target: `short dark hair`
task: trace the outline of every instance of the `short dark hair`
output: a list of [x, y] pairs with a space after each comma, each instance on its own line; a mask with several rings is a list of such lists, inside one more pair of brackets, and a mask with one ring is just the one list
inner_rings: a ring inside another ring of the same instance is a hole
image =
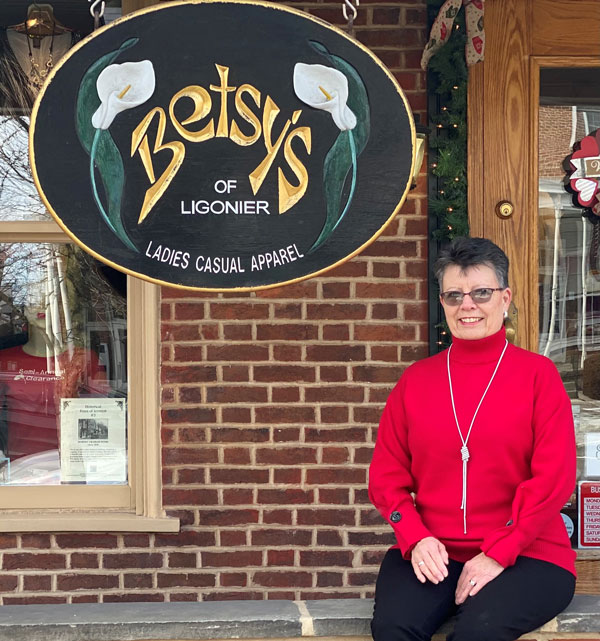
[[483, 238], [458, 237], [440, 251], [433, 269], [441, 291], [443, 275], [448, 267], [454, 265], [458, 266], [463, 272], [472, 267], [484, 265], [494, 270], [500, 287], [508, 288], [508, 279], [509, 261], [504, 251], [490, 240]]

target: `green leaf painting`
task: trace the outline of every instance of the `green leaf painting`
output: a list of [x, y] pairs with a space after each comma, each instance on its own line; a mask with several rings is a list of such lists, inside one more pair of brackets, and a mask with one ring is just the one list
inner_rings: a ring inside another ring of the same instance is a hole
[[[139, 252], [127, 234], [121, 219], [121, 204], [125, 180], [124, 166], [121, 155], [108, 129], [96, 129], [92, 124], [92, 117], [99, 107], [101, 102], [96, 89], [96, 84], [99, 74], [124, 51], [135, 45], [140, 39], [132, 38], [126, 41], [116, 50], [104, 55], [89, 67], [81, 81], [77, 98], [76, 117], [76, 127], [80, 142], [90, 157], [90, 177], [95, 202], [105, 222], [117, 237], [130, 249]], [[106, 207], [102, 202], [96, 183], [96, 172], [99, 173], [107, 203]]]
[[[370, 131], [370, 111], [368, 97], [365, 85], [357, 70], [344, 59], [331, 53], [322, 43], [311, 41], [311, 46], [326, 58], [328, 62], [344, 75], [348, 81], [348, 98], [347, 105], [356, 117], [357, 122], [354, 128], [341, 131], [336, 140], [328, 152], [324, 162], [323, 177], [326, 202], [326, 220], [318, 237], [309, 250], [309, 253], [314, 251], [329, 239], [348, 211], [355, 193], [357, 178], [357, 160], [368, 142]], [[344, 189], [349, 177], [351, 182], [346, 202], [342, 203]]]

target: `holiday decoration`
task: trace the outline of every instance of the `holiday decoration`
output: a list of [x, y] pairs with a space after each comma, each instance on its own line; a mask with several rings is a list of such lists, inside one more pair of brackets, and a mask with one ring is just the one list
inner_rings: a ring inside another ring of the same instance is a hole
[[422, 55], [421, 64], [422, 68], [426, 69], [431, 59], [448, 41], [453, 30], [454, 23], [461, 7], [465, 6], [465, 16], [467, 36], [465, 44], [465, 57], [468, 65], [472, 65], [484, 59], [485, 38], [483, 26], [484, 0], [446, 0], [440, 9], [431, 29], [429, 40]]
[[574, 146], [574, 152], [566, 158], [567, 166], [568, 184], [567, 189], [574, 194], [574, 205], [584, 208], [585, 213], [600, 216], [600, 128], [584, 138]]

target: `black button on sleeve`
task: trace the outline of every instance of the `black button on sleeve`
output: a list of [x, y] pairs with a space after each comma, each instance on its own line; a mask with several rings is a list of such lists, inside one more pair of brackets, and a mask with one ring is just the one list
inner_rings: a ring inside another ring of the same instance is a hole
[[513, 525], [513, 521], [511, 518], [506, 524], [507, 527]]
[[402, 517], [401, 513], [397, 511], [393, 511], [390, 516], [390, 520], [392, 523], [396, 523], [400, 521], [402, 518]]

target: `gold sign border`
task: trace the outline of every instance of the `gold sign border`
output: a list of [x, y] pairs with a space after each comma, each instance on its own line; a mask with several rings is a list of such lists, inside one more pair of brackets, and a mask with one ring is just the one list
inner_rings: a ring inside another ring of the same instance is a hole
[[[163, 286], [185, 290], [209, 292], [249, 292], [281, 287], [322, 275], [344, 263], [360, 253], [378, 238], [400, 210], [406, 199], [410, 186], [415, 163], [416, 134], [413, 116], [407, 98], [395, 78], [385, 66], [366, 46], [349, 36], [340, 29], [317, 17], [296, 9], [274, 3], [257, 0], [179, 0], [147, 7], [121, 17], [91, 34], [78, 43], [63, 56], [52, 70], [37, 97], [32, 111], [29, 138], [29, 155], [34, 182], [44, 204], [63, 231], [82, 249], [102, 262], [129, 275]], [[39, 106], [47, 88], [58, 70], [81, 48], [87, 45], [90, 39], [102, 34], [108, 29], [146, 13], [164, 11], [176, 6], [184, 6], [192, 4], [226, 4], [255, 5], [286, 12], [313, 21], [345, 38], [365, 52], [386, 74], [404, 103], [410, 124], [412, 152], [411, 166], [404, 192], [393, 212], [375, 234], [358, 248], [333, 264], [312, 273], [290, 280], [271, 284], [245, 287], [223, 288], [198, 287], [178, 284], [160, 280], [131, 270], [102, 256], [82, 242], [63, 222], [58, 214], [54, 211], [41, 186], [37, 172], [33, 141], [36, 128]]]

